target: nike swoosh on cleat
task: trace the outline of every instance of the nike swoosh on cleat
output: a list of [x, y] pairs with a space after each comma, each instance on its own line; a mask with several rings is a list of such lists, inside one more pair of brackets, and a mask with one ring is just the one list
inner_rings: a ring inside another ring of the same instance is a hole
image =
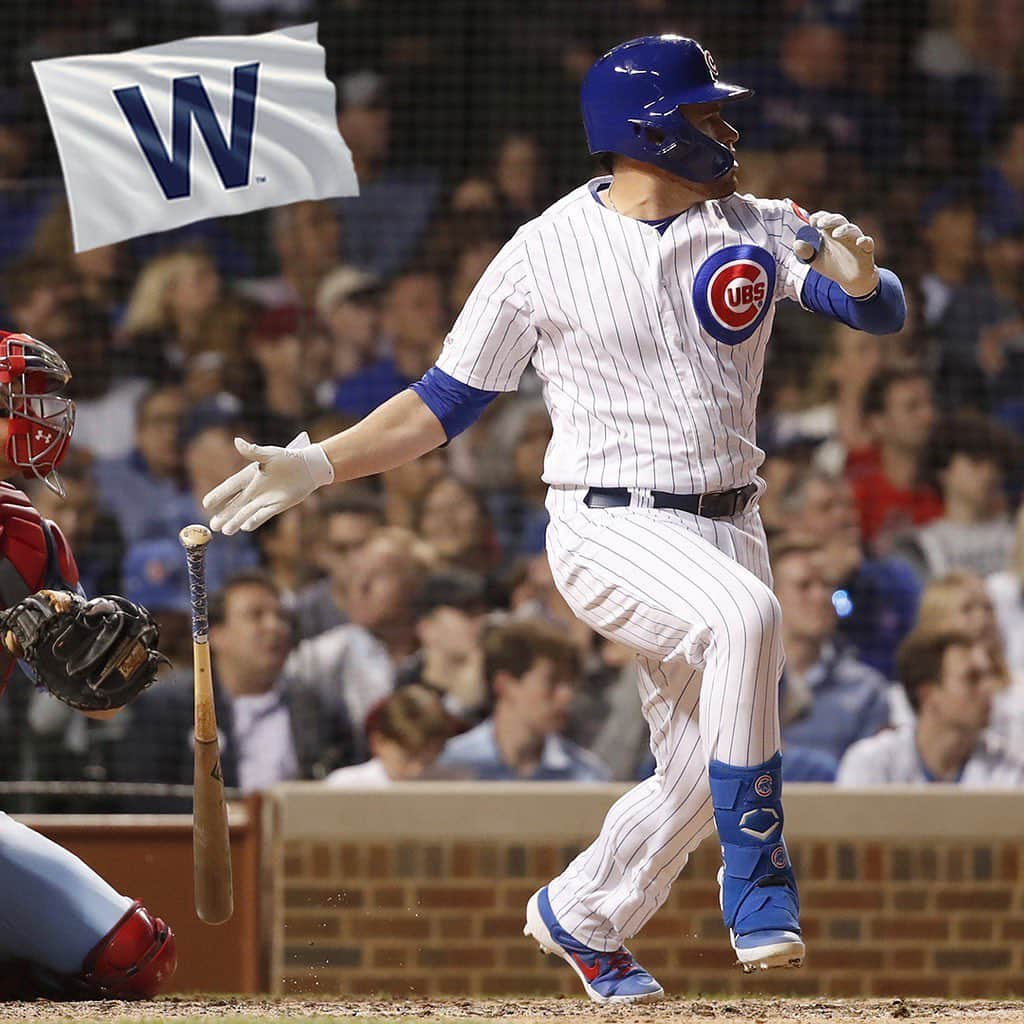
[[573, 959], [588, 982], [594, 981], [600, 973], [601, 970], [599, 962], [595, 962], [592, 966], [587, 964], [575, 953], [570, 953]]

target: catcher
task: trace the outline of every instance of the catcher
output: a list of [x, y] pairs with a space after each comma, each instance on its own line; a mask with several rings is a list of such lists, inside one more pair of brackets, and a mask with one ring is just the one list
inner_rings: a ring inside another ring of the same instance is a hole
[[[0, 999], [149, 998], [171, 977], [177, 965], [172, 930], [138, 902], [121, 895], [70, 852], [0, 812]], [[40, 687], [89, 716], [109, 717], [153, 682], [161, 657], [157, 651], [158, 631], [147, 611], [120, 597], [84, 598], [75, 561], [61, 530], [41, 517], [23, 492], [0, 481], [0, 669], [5, 684], [17, 659]], [[74, 422], [73, 402], [61, 395], [72, 375], [63, 359], [48, 346], [27, 335], [0, 332], [0, 479], [17, 473], [39, 479], [58, 495], [63, 493], [57, 469], [67, 449]]]

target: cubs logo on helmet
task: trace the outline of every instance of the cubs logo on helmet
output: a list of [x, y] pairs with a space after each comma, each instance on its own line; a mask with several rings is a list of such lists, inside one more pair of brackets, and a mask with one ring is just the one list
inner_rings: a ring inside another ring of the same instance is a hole
[[740, 344], [754, 333], [769, 311], [774, 293], [776, 269], [774, 259], [765, 249], [751, 245], [733, 245], [713, 253], [698, 270], [693, 287], [694, 305], [702, 328], [719, 342], [729, 345]]

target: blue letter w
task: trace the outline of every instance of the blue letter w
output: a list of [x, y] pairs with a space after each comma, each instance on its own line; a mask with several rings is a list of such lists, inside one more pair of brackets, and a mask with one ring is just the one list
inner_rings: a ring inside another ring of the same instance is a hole
[[138, 84], [114, 90], [114, 94], [167, 200], [189, 196], [190, 190], [191, 121], [194, 117], [225, 190], [248, 185], [259, 63], [253, 63], [234, 68], [230, 137], [230, 143], [226, 142], [199, 74], [178, 78], [173, 81], [171, 151], [169, 155]]

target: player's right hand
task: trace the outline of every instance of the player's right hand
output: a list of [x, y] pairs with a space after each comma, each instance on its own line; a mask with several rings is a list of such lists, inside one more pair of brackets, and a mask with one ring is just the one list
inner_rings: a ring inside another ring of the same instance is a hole
[[210, 491], [203, 499], [203, 507], [210, 516], [210, 528], [229, 536], [241, 530], [247, 532], [255, 530], [270, 518], [299, 503], [315, 490], [334, 481], [334, 469], [322, 447], [311, 443], [307, 434], [303, 431], [286, 447], [256, 445], [235, 437], [235, 447], [250, 463]]

